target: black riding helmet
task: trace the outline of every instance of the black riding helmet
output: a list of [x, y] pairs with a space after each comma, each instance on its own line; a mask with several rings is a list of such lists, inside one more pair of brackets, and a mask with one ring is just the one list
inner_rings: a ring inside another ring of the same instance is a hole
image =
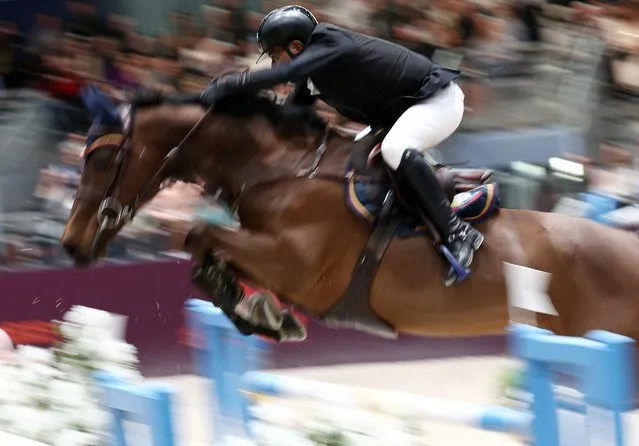
[[292, 56], [287, 47], [290, 42], [297, 40], [305, 43], [319, 22], [308, 9], [294, 4], [273, 10], [264, 17], [259, 26], [257, 33], [257, 37], [258, 47], [261, 53], [260, 60], [267, 53], [271, 51], [278, 46], [282, 46], [292, 59]]

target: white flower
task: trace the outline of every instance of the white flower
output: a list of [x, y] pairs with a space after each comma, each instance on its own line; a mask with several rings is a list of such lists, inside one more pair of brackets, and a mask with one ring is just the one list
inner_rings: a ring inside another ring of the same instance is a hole
[[51, 435], [55, 433], [59, 427], [59, 419], [55, 412], [50, 410], [36, 410], [32, 413], [37, 417], [37, 425], [33, 431], [32, 438], [39, 442], [48, 441]]
[[115, 339], [113, 335], [112, 331], [109, 327], [97, 326], [87, 326], [82, 327], [82, 339], [77, 339], [74, 341], [87, 341], [93, 343], [105, 343], [111, 341]]
[[276, 424], [280, 426], [286, 426], [290, 428], [296, 428], [303, 419], [299, 416], [303, 414], [290, 407], [286, 407], [285, 405], [267, 401], [256, 405], [250, 408], [251, 415], [256, 418], [268, 424]]
[[19, 345], [17, 348], [17, 352], [20, 356], [23, 361], [45, 364], [49, 365], [53, 362], [53, 357], [52, 352], [48, 349], [41, 348], [28, 345]]
[[123, 331], [122, 317], [85, 307], [75, 307], [65, 315], [65, 321], [59, 325], [64, 342], [53, 351], [22, 345], [17, 352], [17, 360], [9, 364], [0, 364], [0, 429], [28, 438], [57, 446], [95, 446], [99, 444], [108, 422], [108, 414], [101, 409], [97, 397], [97, 389], [91, 373], [95, 370], [102, 370], [116, 374], [120, 379], [131, 382], [137, 382], [143, 379], [137, 368], [138, 361], [135, 347], [119, 340]]
[[251, 430], [257, 442], [261, 446], [279, 446], [284, 445], [307, 446], [314, 446], [315, 444], [308, 439], [304, 433], [290, 429], [286, 429], [266, 423], [258, 422], [253, 422], [251, 425]]
[[79, 358], [84, 361], [87, 361], [87, 365], [91, 366], [94, 361], [99, 361], [104, 353], [102, 349], [102, 343], [91, 338], [87, 337], [75, 341], [65, 348], [66, 352], [75, 358]]
[[94, 446], [101, 443], [98, 435], [89, 433], [82, 432], [72, 429], [63, 429], [60, 433], [53, 438], [53, 446]]
[[0, 329], [0, 362], [9, 359], [13, 355], [14, 351], [14, 345], [12, 340], [9, 336], [4, 330]]
[[251, 423], [251, 428], [261, 446], [280, 444], [312, 445], [311, 439], [316, 442], [333, 441], [337, 438], [350, 446], [385, 446], [389, 444], [396, 446], [422, 446], [427, 444], [422, 431], [414, 421], [407, 417], [395, 416], [403, 411], [394, 406], [385, 405], [382, 397], [363, 401], [364, 405], [327, 404], [315, 401], [307, 402], [296, 399], [268, 398], [251, 407], [251, 414], [254, 419]]
[[6, 395], [14, 391], [15, 385], [20, 379], [20, 369], [14, 365], [4, 364], [0, 364], [0, 401], [6, 399]]
[[77, 417], [73, 420], [73, 424], [80, 426], [86, 431], [97, 432], [102, 431], [109, 422], [109, 417], [108, 413], [100, 409], [95, 401], [90, 405], [87, 404], [85, 408], [77, 412]]
[[69, 341], [71, 340], [78, 339], [80, 335], [82, 330], [80, 326], [74, 323], [66, 322], [61, 322], [59, 326], [60, 331], [65, 340]]
[[228, 437], [223, 440], [223, 446], [257, 446], [257, 444], [253, 441], [245, 438], [235, 437]]
[[87, 387], [79, 383], [67, 380], [54, 380], [51, 385], [51, 392], [54, 403], [61, 406], [76, 407], [81, 404], [90, 399], [90, 395]]
[[[64, 320], [69, 323], [74, 324], [82, 328], [83, 334], [94, 338], [107, 339], [111, 339], [119, 336], [121, 328], [121, 323], [116, 316], [104, 311], [82, 306], [74, 306], [71, 310], [67, 311], [64, 316]], [[71, 339], [77, 339], [76, 336]]]
[[6, 427], [15, 421], [13, 410], [13, 407], [8, 404], [4, 403], [0, 403], [0, 426]]
[[107, 341], [104, 345], [102, 360], [119, 364], [128, 365], [138, 364], [137, 350], [135, 346], [121, 341]]
[[7, 404], [13, 405], [17, 405], [26, 403], [29, 396], [29, 387], [22, 381], [17, 379], [10, 384], [3, 389], [2, 397], [3, 401]]
[[13, 408], [14, 412], [13, 415], [16, 422], [9, 426], [10, 432], [23, 436], [30, 439], [35, 439], [39, 432], [40, 426], [39, 421], [40, 411], [34, 407], [23, 405], [18, 405]]

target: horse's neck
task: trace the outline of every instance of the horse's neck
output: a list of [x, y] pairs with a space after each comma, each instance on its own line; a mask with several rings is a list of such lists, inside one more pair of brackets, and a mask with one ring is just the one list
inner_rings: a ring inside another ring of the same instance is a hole
[[344, 174], [344, 168], [349, 151], [349, 143], [345, 138], [332, 132], [325, 134], [320, 134], [283, 141], [272, 141], [259, 148], [250, 159], [234, 172], [234, 190], [238, 187], [244, 189], [260, 184], [290, 179], [320, 177], [336, 179], [342, 178]]
[[343, 178], [346, 163], [352, 143], [342, 136], [332, 131], [327, 131], [312, 138], [308, 138], [302, 142], [297, 141], [293, 144], [282, 144], [267, 154], [262, 156], [259, 166], [260, 172], [256, 175], [262, 179], [254, 182], [262, 182], [266, 179], [275, 178], [311, 178], [318, 177], [328, 179], [339, 179]]
[[326, 153], [321, 161], [317, 175], [329, 178], [333, 177], [338, 178], [343, 177], [348, 159], [352, 151], [354, 143], [351, 138], [342, 135], [338, 133], [332, 133], [326, 143]]

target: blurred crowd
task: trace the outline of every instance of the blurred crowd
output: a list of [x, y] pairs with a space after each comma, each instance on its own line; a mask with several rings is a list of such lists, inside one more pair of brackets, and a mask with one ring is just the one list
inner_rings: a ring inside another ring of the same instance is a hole
[[[199, 91], [221, 69], [252, 67], [256, 58], [255, 31], [265, 12], [284, 4], [280, 1], [262, 1], [260, 11], [247, 11], [243, 0], [217, 0], [214, 5], [203, 4], [199, 16], [176, 11], [167, 11], [170, 30], [147, 36], [139, 32], [139, 24], [133, 19], [112, 14], [102, 18], [92, 2], [68, 1], [66, 20], [38, 13], [32, 30], [21, 31], [12, 23], [0, 23], [0, 88], [31, 87], [48, 94], [54, 102], [53, 109], [62, 112], [58, 114], [60, 128], [69, 132], [83, 117], [78, 97], [79, 85], [88, 80], [105, 83], [112, 89], [131, 89], [142, 85], [167, 91]], [[449, 65], [463, 65], [466, 78], [511, 76], [531, 73], [530, 63], [552, 38], [544, 35], [544, 20], [548, 19], [590, 28], [588, 32], [602, 34], [618, 54], [614, 54], [615, 66], [611, 67], [621, 82], [633, 84], [634, 76], [623, 68], [639, 46], [632, 29], [639, 13], [634, 4], [595, 6], [577, 2], [530, 0], [351, 0], [344, 2], [333, 0], [318, 0], [302, 3], [312, 9], [321, 21], [328, 21], [402, 44]], [[474, 102], [481, 101], [482, 92], [467, 82], [471, 110]]]
[[[102, 18], [93, 4], [83, 1], [68, 1], [66, 19], [37, 13], [35, 26], [30, 30], [19, 30], [15, 24], [0, 21], [0, 97], [11, 97], [11, 90], [29, 89], [37, 91], [46, 98], [46, 108], [52, 112], [54, 130], [61, 135], [58, 160], [41, 170], [35, 192], [36, 204], [32, 209], [39, 217], [29, 214], [30, 222], [39, 228], [25, 228], [25, 215], [4, 216], [0, 226], [0, 265], [10, 268], [27, 263], [40, 265], [65, 263], [57, 242], [72, 201], [80, 170], [80, 153], [89, 121], [79, 97], [80, 86], [87, 81], [97, 82], [116, 96], [141, 86], [169, 92], [199, 92], [219, 71], [249, 67], [259, 69], [270, 64], [266, 60], [255, 66], [257, 51], [254, 33], [265, 12], [287, 3], [279, 1], [262, 1], [260, 10], [248, 10], [242, 0], [218, 0], [211, 4], [203, 4], [199, 15], [167, 10], [171, 30], [153, 35], [140, 34], [137, 20], [113, 14]], [[567, 36], [578, 34], [597, 38], [606, 43], [604, 83], [623, 91], [639, 91], [638, 37], [639, 7], [632, 2], [607, 3], [530, 0], [317, 0], [300, 3], [314, 11], [320, 21], [327, 21], [402, 44], [447, 65], [463, 68], [462, 87], [466, 92], [468, 113], [481, 111], [487, 100], [488, 80], [520, 76], [533, 80], [525, 87], [534, 89], [537, 64], [553, 50], [560, 61], [574, 47], [564, 42]], [[215, 209], [196, 186], [180, 184], [162, 193], [124, 232], [110, 253], [113, 259], [151, 258], [162, 254], [172, 257], [179, 248], [178, 234], [197, 216]], [[342, 126], [356, 125], [342, 121], [327, 107], [322, 106], [323, 116]]]
[[[86, 80], [105, 82], [113, 89], [134, 88], [141, 85], [172, 91], [198, 91], [221, 69], [251, 66], [255, 61], [256, 51], [254, 39], [255, 31], [264, 13], [285, 3], [273, 1], [262, 1], [262, 11], [248, 11], [242, 0], [217, 0], [214, 5], [202, 5], [200, 16], [174, 11], [167, 11], [172, 31], [149, 35], [140, 34], [135, 19], [113, 15], [101, 19], [95, 6], [81, 1], [67, 1], [68, 15], [66, 19], [38, 14], [36, 25], [30, 31], [20, 32], [12, 23], [0, 23], [0, 81], [7, 88], [33, 86], [56, 100], [57, 110], [66, 110], [60, 116], [62, 128], [69, 131], [68, 117], [79, 109], [78, 94], [79, 85]], [[316, 13], [318, 18], [397, 42], [429, 56], [442, 49], [464, 49], [465, 62], [471, 68], [488, 72], [492, 67], [501, 66], [499, 76], [514, 70], [523, 57], [522, 45], [539, 43], [541, 39], [540, 6], [534, 0], [478, 3], [470, 0], [351, 0], [344, 2], [333, 0], [318, 0], [314, 2], [302, 2]], [[81, 121], [81, 114], [75, 113], [77, 119]]]

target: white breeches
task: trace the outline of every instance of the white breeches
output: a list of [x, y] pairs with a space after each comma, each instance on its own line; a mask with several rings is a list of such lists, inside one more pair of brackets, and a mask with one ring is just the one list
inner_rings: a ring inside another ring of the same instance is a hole
[[381, 144], [381, 154], [386, 163], [395, 171], [398, 167], [405, 149], [416, 149], [423, 152], [436, 146], [453, 134], [460, 124], [464, 113], [464, 93], [458, 85], [453, 82], [433, 96], [411, 107], [402, 114], [391, 129]]

